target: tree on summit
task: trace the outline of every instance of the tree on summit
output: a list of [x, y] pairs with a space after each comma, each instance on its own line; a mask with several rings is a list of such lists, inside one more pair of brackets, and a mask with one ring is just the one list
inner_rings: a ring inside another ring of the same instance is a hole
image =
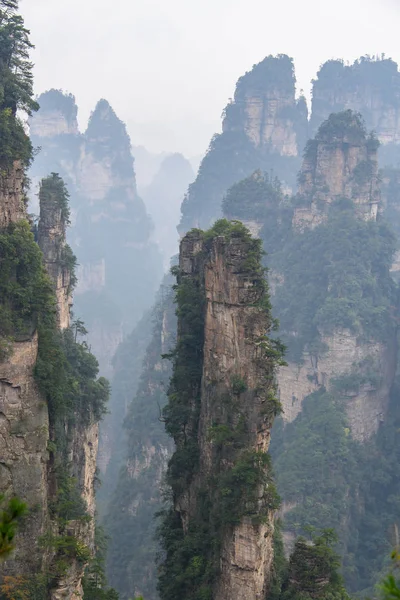
[[26, 165], [32, 157], [32, 147], [28, 137], [25, 133], [23, 124], [17, 117], [17, 111], [21, 110], [30, 115], [34, 111], [38, 110], [39, 106], [33, 97], [33, 65], [28, 55], [33, 46], [29, 38], [29, 31], [25, 28], [22, 16], [18, 14], [18, 0], [0, 0], [0, 162], [4, 165], [10, 164], [14, 160], [22, 160]]

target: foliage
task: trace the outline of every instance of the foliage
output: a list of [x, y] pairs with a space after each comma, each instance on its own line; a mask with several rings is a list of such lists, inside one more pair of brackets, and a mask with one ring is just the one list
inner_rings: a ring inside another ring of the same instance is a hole
[[[180, 514], [169, 506], [162, 511], [159, 532], [163, 559], [159, 571], [159, 590], [162, 600], [173, 600], [177, 598], [197, 600], [211, 600], [220, 562], [220, 545], [225, 535], [246, 516], [256, 525], [266, 521], [270, 511], [278, 508], [279, 498], [273, 484], [268, 454], [252, 449], [241, 398], [248, 393], [246, 382], [239, 376], [233, 375], [230, 388], [216, 397], [223, 407], [221, 415], [210, 427], [208, 434], [212, 455], [212, 474], [204, 479], [199, 472], [199, 429], [203, 360], [205, 295], [201, 266], [197, 272], [187, 275], [176, 268], [177, 283], [175, 287], [178, 322], [178, 337], [175, 349], [169, 356], [173, 361], [173, 369], [168, 396], [168, 403], [163, 412], [167, 431], [174, 439], [177, 448], [168, 464], [167, 479], [175, 503], [187, 492], [192, 482], [196, 481], [196, 512], [189, 518], [188, 529], [184, 532]], [[266, 318], [267, 330], [272, 323], [272, 319], [268, 319], [270, 308], [267, 286], [261, 261], [262, 255], [261, 242], [252, 238], [246, 228], [240, 222], [221, 219], [208, 231], [194, 230], [188, 234], [203, 240], [203, 249], [196, 259], [203, 265], [212, 249], [215, 238], [223, 238], [226, 245], [235, 243], [238, 238], [243, 244], [239, 268], [244, 277], [248, 277], [260, 294], [259, 310]], [[273, 372], [281, 356], [278, 349], [269, 358], [269, 378], [266, 384], [272, 388]], [[273, 347], [265, 336], [263, 341], [269, 349]]]
[[84, 600], [118, 600], [119, 596], [115, 590], [108, 587], [104, 570], [105, 568], [105, 560], [107, 549], [107, 539], [103, 531], [100, 527], [96, 527], [95, 538], [95, 556], [90, 561], [85, 571], [85, 574], [82, 582], [84, 595]]
[[366, 140], [367, 134], [365, 124], [360, 113], [356, 113], [350, 109], [340, 112], [332, 113], [327, 120], [323, 122], [319, 128], [315, 139], [318, 141], [325, 141], [331, 143], [345, 140], [350, 143], [359, 144]]
[[343, 584], [342, 578], [339, 574], [340, 562], [339, 557], [331, 547], [336, 538], [331, 530], [324, 530], [320, 536], [314, 536], [312, 540], [308, 541], [304, 538], [298, 538], [295, 544], [293, 552], [290, 557], [286, 581], [283, 582], [281, 600], [305, 600], [309, 599], [322, 600], [349, 600]]
[[40, 183], [39, 195], [40, 205], [44, 207], [47, 211], [52, 212], [59, 209], [61, 222], [66, 225], [70, 225], [69, 194], [63, 179], [61, 178], [59, 174], [54, 172], [47, 177], [42, 179]]
[[0, 329], [0, 336], [13, 339], [27, 337], [43, 319], [55, 318], [55, 301], [51, 283], [43, 267], [41, 251], [35, 242], [27, 222], [22, 221], [16, 224], [11, 224], [7, 229], [0, 232]]
[[[282, 337], [289, 349], [289, 357], [300, 359], [303, 349], [319, 342], [321, 332], [329, 334], [339, 327], [347, 329], [358, 335], [380, 340], [385, 338], [389, 328], [393, 326], [391, 308], [395, 301], [395, 291], [389, 272], [395, 247], [394, 236], [384, 222], [364, 222], [358, 219], [351, 208], [343, 208], [338, 204], [332, 206], [327, 222], [300, 234], [294, 234], [283, 251], [273, 257], [273, 267], [285, 275], [284, 284], [277, 289], [274, 302], [282, 331]], [[297, 293], [300, 288], [302, 293]]]
[[246, 93], [249, 89], [254, 93], [261, 93], [277, 87], [288, 94], [293, 94], [296, 80], [295, 77], [293, 59], [284, 54], [280, 54], [275, 57], [271, 55], [267, 56], [263, 61], [253, 66], [252, 70], [240, 78], [237, 83], [235, 95], [235, 101], [244, 99]]
[[295, 503], [294, 508], [285, 516], [285, 527], [296, 535], [305, 533], [307, 526], [335, 528], [342, 538], [344, 524], [342, 519], [349, 509], [349, 488], [359, 480], [357, 469], [358, 450], [350, 435], [342, 404], [331, 395], [322, 390], [311, 395], [303, 401], [302, 411], [294, 422], [281, 429], [278, 424], [272, 436], [271, 453], [273, 458], [279, 492], [287, 503]]
[[32, 149], [30, 141], [24, 130], [22, 122], [16, 118], [17, 110], [22, 110], [29, 114], [38, 109], [38, 105], [33, 99], [33, 87], [32, 64], [29, 60], [29, 53], [32, 46], [29, 39], [29, 32], [24, 26], [23, 18], [18, 14], [18, 0], [0, 0], [0, 7], [0, 141], [0, 163], [3, 167], [11, 165], [13, 161], [21, 159], [26, 167], [32, 156]]
[[16, 497], [12, 498], [6, 502], [3, 495], [0, 495], [0, 503], [3, 505], [0, 512], [0, 562], [8, 557], [14, 549], [14, 540], [20, 520], [27, 513], [27, 506]]
[[40, 107], [40, 110], [45, 111], [59, 110], [66, 118], [69, 123], [71, 123], [76, 119], [78, 110], [77, 106], [75, 102], [75, 97], [71, 94], [67, 94], [62, 91], [53, 88], [41, 94], [38, 99], [38, 103]]
[[271, 581], [269, 593], [269, 597], [272, 600], [280, 600], [280, 597], [283, 583], [287, 577], [287, 573], [288, 563], [286, 559], [282, 534], [282, 523], [280, 519], [276, 519], [274, 524], [273, 545], [273, 561], [271, 575]]

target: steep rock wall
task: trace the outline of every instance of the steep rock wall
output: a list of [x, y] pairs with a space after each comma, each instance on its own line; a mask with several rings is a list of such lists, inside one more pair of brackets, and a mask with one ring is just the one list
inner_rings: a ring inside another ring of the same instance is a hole
[[366, 220], [376, 220], [380, 198], [377, 152], [378, 146], [374, 138], [368, 138], [355, 113], [349, 111], [331, 116], [320, 128], [315, 139], [308, 142], [303, 164], [299, 176], [298, 203], [307, 205], [294, 208], [293, 227], [300, 229], [315, 226], [324, 221], [330, 204], [335, 200], [346, 198], [353, 201], [360, 217]]
[[[327, 222], [330, 206], [334, 201], [353, 202], [355, 213], [360, 220], [376, 221], [380, 199], [377, 153], [378, 146], [373, 137], [367, 137], [359, 118], [349, 110], [330, 117], [320, 128], [315, 139], [308, 142], [302, 169], [299, 176], [299, 190], [297, 199], [303, 206], [294, 208], [293, 227], [299, 233]], [[373, 369], [382, 374], [378, 384], [368, 383], [350, 392], [346, 400], [348, 417], [353, 437], [360, 441], [366, 441], [376, 432], [386, 413], [396, 367], [396, 346], [393, 332], [384, 343], [368, 339], [339, 326], [330, 336], [321, 332], [321, 341], [326, 350], [315, 353], [304, 351], [302, 358], [298, 363], [291, 362], [279, 372], [280, 398], [284, 409], [283, 418], [287, 421], [293, 421], [301, 410], [303, 399], [322, 386], [330, 390], [332, 380], [348, 374], [368, 360], [374, 365]]]
[[[17, 551], [14, 559], [5, 562], [4, 571], [13, 575], [30, 572], [41, 564], [38, 548], [38, 540], [45, 530], [49, 521], [48, 508], [47, 466], [48, 457], [47, 444], [49, 437], [49, 423], [47, 407], [40, 394], [33, 376], [33, 368], [36, 362], [38, 350], [38, 337], [36, 331], [28, 332], [21, 341], [12, 342], [8, 357], [0, 363], [0, 492], [9, 495], [16, 495], [36, 508], [35, 514], [28, 516], [24, 530], [17, 536]], [[18, 222], [25, 217], [24, 192], [23, 186], [24, 172], [20, 162], [14, 162], [14, 166], [6, 171], [0, 180], [0, 224], [2, 229]], [[32, 549], [32, 540], [34, 540], [34, 553]]]
[[276, 58], [269, 56], [260, 63], [254, 66], [252, 70], [240, 78], [237, 84], [233, 103], [227, 107], [223, 125], [223, 131], [233, 131], [242, 129], [256, 147], [268, 146], [271, 152], [284, 156], [297, 156], [301, 153], [307, 129], [307, 109], [304, 99], [296, 102], [295, 93], [295, 80], [292, 63], [288, 57], [282, 55]]
[[0, 175], [0, 204], [1, 208], [0, 215], [0, 228], [6, 228], [9, 224], [14, 223], [25, 217], [25, 195], [23, 187], [25, 178], [25, 174], [20, 161], [15, 161], [12, 168], [5, 168]]
[[379, 141], [384, 145], [400, 143], [400, 75], [397, 64], [391, 59], [362, 57], [350, 65], [345, 65], [343, 61], [337, 60], [331, 60], [322, 65], [313, 84], [312, 113], [310, 123], [311, 132], [315, 134], [321, 123], [328, 118], [331, 113], [338, 112], [348, 109], [361, 113], [366, 122], [367, 128], [376, 131]]
[[[201, 377], [198, 401], [196, 389], [186, 382], [191, 392], [188, 397], [191, 414], [186, 424], [184, 437], [176, 436], [177, 450], [170, 463], [169, 472], [171, 477], [174, 463], [191, 438], [198, 446], [198, 462], [194, 472], [183, 487], [172, 484], [174, 495], [174, 508], [181, 522], [184, 534], [189, 536], [202, 510], [202, 499], [209, 494], [211, 503], [218, 505], [218, 493], [211, 481], [221, 481], [248, 456], [266, 457], [274, 411], [269, 405], [274, 365], [265, 355], [266, 333], [270, 326], [268, 313], [258, 304], [266, 293], [260, 279], [261, 274], [245, 264], [253, 250], [258, 257], [259, 245], [250, 236], [246, 229], [241, 226], [232, 235], [219, 229], [207, 239], [202, 232], [192, 231], [181, 241], [178, 282], [178, 290], [191, 289], [195, 286], [204, 296], [204, 314]], [[269, 484], [265, 485], [260, 481], [254, 490], [253, 509], [262, 518], [258, 520], [246, 511], [232, 524], [215, 534], [220, 538], [220, 552], [212, 597], [218, 600], [254, 598], [262, 600], [267, 592], [272, 575], [273, 545], [273, 512], [268, 495]], [[246, 432], [236, 456], [234, 451], [230, 453], [228, 443], [225, 454], [211, 435], [215, 427], [234, 431], [241, 428]], [[178, 291], [178, 349], [180, 340], [194, 334], [190, 324], [194, 316], [186, 322]], [[181, 365], [178, 350], [172, 382], [179, 376]], [[173, 408], [174, 394], [167, 409], [167, 422]], [[177, 387], [177, 399], [185, 393]], [[248, 488], [243, 493], [252, 493]], [[240, 389], [234, 387], [235, 380]], [[226, 221], [224, 227], [231, 227]]]
[[207, 153], [201, 163], [196, 179], [189, 187], [181, 207], [182, 217], [178, 229], [181, 236], [193, 227], [209, 227], [222, 213], [221, 206], [223, 198], [230, 186], [240, 181], [258, 169], [264, 172], [273, 171], [290, 190], [294, 190], [296, 185], [295, 175], [300, 167], [301, 155], [307, 139], [307, 106], [304, 98], [295, 99], [295, 81], [293, 61], [285, 55], [267, 57], [238, 79], [233, 100], [227, 105], [224, 111], [222, 134], [216, 134], [212, 139]]

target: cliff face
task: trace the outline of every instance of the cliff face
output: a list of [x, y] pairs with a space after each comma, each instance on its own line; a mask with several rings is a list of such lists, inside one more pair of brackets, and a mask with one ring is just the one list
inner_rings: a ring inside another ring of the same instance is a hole
[[12, 168], [9, 167], [4, 169], [0, 177], [0, 204], [1, 208], [0, 215], [0, 228], [6, 228], [10, 223], [14, 223], [25, 217], [25, 193], [23, 189], [25, 174], [22, 166], [19, 161], [15, 161]]
[[[155, 244], [151, 241], [152, 225], [137, 191], [129, 138], [124, 124], [120, 121], [107, 101], [101, 100], [93, 111], [86, 133], [80, 134], [76, 127], [77, 108], [74, 98], [52, 89], [39, 97], [40, 110], [30, 120], [33, 145], [41, 148], [29, 174], [34, 182], [50, 172], [58, 172], [65, 180], [70, 193], [71, 223], [69, 238], [72, 249], [79, 255], [78, 285], [75, 294], [75, 308], [88, 326], [90, 343], [99, 359], [102, 373], [112, 375], [111, 359], [121, 340], [121, 328], [131, 329], [149, 305], [149, 299], [155, 291], [162, 273], [161, 257]], [[54, 113], [60, 114], [69, 128], [62, 134], [45, 126]]]
[[[54, 600], [74, 600], [82, 597], [82, 578], [89, 555], [79, 556], [79, 552], [70, 551], [63, 555], [59, 548], [68, 539], [79, 548], [94, 550], [94, 485], [98, 436], [96, 420], [92, 413], [89, 419], [79, 419], [72, 429], [70, 420], [62, 410], [70, 409], [71, 395], [61, 400], [62, 409], [56, 400], [57, 388], [65, 373], [54, 373], [54, 363], [61, 372], [72, 357], [64, 353], [63, 363], [52, 362], [65, 351], [64, 345], [70, 322], [71, 293], [74, 280], [73, 274], [74, 258], [65, 240], [68, 217], [67, 191], [61, 178], [54, 174], [42, 182], [40, 190], [41, 215], [38, 230], [39, 249], [30, 233], [25, 213], [18, 210], [10, 211], [11, 202], [5, 197], [0, 205], [1, 221], [9, 226], [1, 229], [2, 243], [15, 244], [19, 262], [14, 274], [14, 283], [21, 296], [12, 297], [13, 289], [2, 294], [2, 302], [11, 307], [10, 319], [15, 331], [10, 330], [4, 347], [5, 320], [2, 320], [0, 374], [0, 417], [1, 435], [0, 493], [17, 496], [27, 503], [30, 511], [17, 537], [15, 554], [4, 563], [1, 575], [11, 576], [12, 585], [28, 585], [30, 593], [47, 594]], [[62, 513], [59, 503], [60, 494], [68, 493], [65, 480], [60, 479], [60, 469], [67, 481], [76, 481], [76, 505], [84, 507], [85, 519]], [[29, 294], [34, 294], [25, 306], [22, 322], [18, 319], [19, 297], [30, 298]], [[15, 186], [11, 185], [10, 196], [17, 206], [23, 206], [23, 188], [15, 199]], [[80, 359], [87, 361], [86, 346], [74, 347], [73, 337], [68, 350], [81, 352]], [[7, 172], [7, 181], [16, 181], [20, 166], [15, 164], [15, 173]], [[3, 256], [3, 269], [7, 269], [10, 258], [6, 244]], [[57, 330], [63, 332], [58, 346], [54, 346]], [[44, 275], [42, 261], [50, 278], [51, 287]], [[44, 297], [51, 299], [43, 312]], [[61, 393], [72, 394], [69, 387]], [[75, 393], [79, 383], [75, 378]], [[7, 188], [5, 183], [3, 189], [6, 195]]]
[[292, 190], [296, 186], [295, 174], [300, 166], [301, 155], [307, 138], [307, 108], [304, 98], [295, 99], [295, 81], [293, 61], [284, 54], [276, 57], [269, 56], [238, 80], [233, 101], [225, 107], [222, 134], [215, 135], [212, 139], [207, 153], [201, 163], [196, 179], [190, 186], [182, 204], [182, 218], [178, 229], [182, 236], [192, 227], [207, 227], [221, 215], [221, 205], [224, 195], [230, 186], [248, 176], [257, 169], [267, 172], [272, 171]]
[[71, 265], [66, 262], [70, 253], [66, 243], [66, 237], [67, 215], [63, 214], [65, 208], [60, 205], [57, 186], [62, 182], [57, 176], [53, 176], [55, 185], [53, 190], [48, 188], [43, 194], [40, 209], [40, 217], [38, 229], [38, 243], [42, 251], [46, 270], [54, 283], [57, 302], [57, 318], [59, 330], [66, 329], [70, 324], [70, 310], [72, 303]]
[[[38, 351], [38, 337], [36, 331], [29, 331], [20, 340], [12, 342], [5, 360], [0, 361], [0, 455], [0, 492], [10, 495], [15, 495], [27, 500], [37, 508], [37, 513], [29, 516], [24, 531], [18, 535], [18, 547], [14, 561], [8, 561], [5, 565], [6, 572], [12, 574], [26, 573], [38, 567], [40, 560], [38, 552], [32, 552], [32, 540], [35, 540], [36, 550], [38, 539], [44, 532], [48, 522], [48, 513], [47, 462], [48, 458], [47, 445], [49, 437], [49, 422], [47, 409], [37, 387], [33, 374]], [[3, 229], [11, 224], [18, 223], [24, 215], [24, 191], [22, 185], [24, 175], [21, 165], [17, 162], [1, 177], [0, 220]]]
[[380, 192], [378, 184], [378, 169], [377, 150], [379, 145], [373, 137], [368, 138], [358, 117], [351, 110], [330, 117], [320, 128], [315, 139], [308, 142], [302, 167], [299, 176], [299, 184], [297, 202], [306, 206], [296, 207], [293, 220], [294, 227], [301, 229], [318, 225], [325, 220], [330, 203], [341, 198], [347, 198], [353, 202], [360, 217], [366, 220], [376, 220], [380, 198]]
[[[267, 451], [269, 444], [271, 424], [277, 407], [273, 395], [273, 344], [265, 335], [270, 327], [269, 314], [262, 306], [267, 294], [259, 265], [260, 247], [243, 226], [232, 226], [226, 221], [219, 221], [211, 232], [190, 232], [181, 242], [177, 295], [178, 309], [178, 335], [168, 404], [164, 412], [168, 432], [173, 433], [177, 448], [170, 462], [167, 478], [173, 490], [174, 511], [165, 519], [162, 530], [168, 532], [163, 540], [167, 553], [160, 580], [161, 598], [171, 598], [173, 586], [166, 584], [170, 570], [180, 568], [185, 574], [185, 564], [169, 545], [169, 527], [181, 532], [183, 546], [192, 547], [198, 526], [221, 542], [215, 553], [205, 544], [200, 552], [202, 564], [213, 564], [216, 570], [214, 580], [207, 574], [197, 580], [198, 589], [212, 589], [212, 597], [218, 600], [232, 598], [264, 598], [271, 579], [273, 519], [274, 502], [269, 472]], [[180, 588], [181, 598], [189, 598], [188, 591], [184, 586]], [[251, 482], [244, 483], [244, 472], [252, 473]], [[190, 307], [185, 303], [190, 296], [192, 300]]]
[[276, 153], [282, 156], [299, 156], [304, 146], [307, 129], [307, 107], [303, 98], [296, 102], [295, 93], [295, 79], [292, 61], [286, 56], [281, 55], [276, 58], [269, 56], [238, 80], [235, 93], [234, 101], [226, 107], [223, 125], [223, 131], [244, 131], [253, 144], [258, 148], [267, 146], [272, 153]]
[[312, 111], [310, 125], [311, 132], [315, 134], [321, 123], [328, 118], [331, 113], [338, 112], [348, 109], [361, 113], [366, 122], [367, 128], [376, 131], [379, 141], [384, 145], [400, 143], [400, 75], [396, 63], [390, 59], [372, 59], [368, 57], [362, 57], [351, 65], [345, 65], [343, 61], [337, 60], [331, 60], [323, 64], [313, 83], [313, 90]]
[[[378, 180], [377, 143], [373, 138], [367, 136], [360, 120], [353, 112], [347, 111], [330, 117], [320, 128], [315, 139], [308, 143], [302, 169], [299, 176], [299, 191], [293, 217], [293, 228], [299, 233], [328, 222], [330, 207], [336, 202], [351, 202], [354, 207], [354, 214], [358, 219], [376, 222], [380, 200], [380, 189]], [[370, 362], [381, 375], [379, 384], [367, 381], [362, 385], [348, 391], [347, 410], [353, 437], [361, 442], [369, 439], [377, 430], [386, 413], [396, 366], [396, 358], [394, 333], [383, 342], [349, 331], [339, 319], [335, 328], [329, 335], [324, 329], [324, 322], [320, 326], [320, 340], [322, 352], [311, 352], [306, 349], [298, 364], [291, 363], [279, 372], [280, 397], [284, 408], [284, 419], [291, 421], [300, 413], [303, 399], [322, 386], [331, 390], [331, 380], [339, 378], [355, 370], [363, 370], [361, 366]]]

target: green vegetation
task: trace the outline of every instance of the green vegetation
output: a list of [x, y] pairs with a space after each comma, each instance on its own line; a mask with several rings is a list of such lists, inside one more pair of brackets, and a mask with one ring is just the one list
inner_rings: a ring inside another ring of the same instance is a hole
[[344, 110], [346, 111], [332, 113], [327, 120], [323, 122], [319, 128], [315, 139], [318, 141], [324, 141], [332, 143], [339, 141], [341, 142], [345, 140], [354, 144], [360, 144], [366, 139], [367, 135], [366, 128], [361, 114], [355, 112], [351, 110]]
[[[185, 234], [193, 225], [208, 229], [214, 220], [221, 217], [221, 202], [231, 186], [250, 176], [256, 170], [276, 174], [282, 181], [294, 187], [296, 182], [295, 175], [299, 168], [301, 151], [306, 142], [307, 110], [304, 101], [295, 102], [295, 79], [292, 59], [285, 55], [267, 57], [238, 80], [235, 93], [234, 100], [227, 105], [223, 113], [223, 133], [213, 136], [206, 154], [200, 165], [196, 179], [190, 186], [182, 204], [182, 217], [180, 231]], [[281, 156], [267, 143], [257, 147], [249, 138], [245, 132], [245, 100], [252, 95], [263, 98], [269, 91], [277, 89], [293, 98], [293, 106], [289, 111], [283, 112], [277, 117], [290, 120], [296, 134], [296, 141], [300, 152], [298, 157]], [[242, 218], [236, 209], [242, 204], [238, 200], [233, 217]], [[275, 176], [271, 176], [271, 185], [274, 186]], [[229, 210], [225, 215], [231, 217]]]
[[[329, 334], [339, 328], [344, 328], [370, 339], [383, 340], [393, 325], [390, 308], [395, 302], [395, 290], [389, 271], [395, 248], [395, 238], [385, 222], [365, 222], [356, 218], [351, 203], [336, 202], [332, 207], [327, 222], [314, 229], [308, 229], [302, 234], [293, 234], [284, 249], [273, 257], [272, 264], [277, 271], [284, 274], [284, 284], [277, 289], [275, 298], [276, 314], [280, 321], [283, 339], [288, 348], [288, 357], [300, 361], [304, 348], [312, 351], [319, 346], [321, 332]], [[300, 288], [302, 293], [297, 293]]]
[[11, 340], [29, 338], [32, 332], [46, 320], [55, 318], [55, 303], [52, 285], [43, 267], [41, 251], [35, 242], [27, 222], [20, 222], [16, 224], [11, 224], [7, 229], [0, 232], [0, 254], [1, 258], [0, 281], [0, 330], [2, 358], [7, 357]]
[[336, 539], [334, 531], [325, 529], [320, 536], [314, 536], [309, 542], [304, 538], [298, 538], [295, 543], [294, 550], [290, 557], [286, 580], [283, 582], [281, 600], [350, 600], [344, 587], [342, 578], [339, 573], [340, 559], [332, 547]]
[[[301, 412], [295, 420], [284, 427], [281, 421], [276, 422], [272, 437], [271, 452], [279, 492], [286, 504], [284, 529], [294, 537], [306, 534], [310, 526], [320, 529], [333, 526], [339, 534], [335, 548], [343, 559], [342, 571], [349, 591], [370, 594], [382, 575], [383, 561], [391, 545], [390, 533], [398, 522], [399, 474], [398, 434], [399, 430], [397, 383], [393, 390], [389, 414], [379, 428], [378, 435], [362, 445], [353, 439], [346, 414], [346, 404], [361, 391], [367, 394], [382, 385], [382, 366], [371, 356], [348, 365], [347, 371], [331, 379], [329, 392], [322, 387], [304, 400]], [[351, 198], [340, 198], [328, 207], [322, 207], [327, 221], [303, 232], [294, 231], [291, 226], [294, 203], [291, 207], [286, 199], [267, 187], [272, 181], [256, 174], [229, 189], [223, 207], [228, 215], [258, 222], [264, 249], [269, 253], [266, 260], [275, 289], [273, 301], [275, 316], [279, 319], [281, 335], [288, 349], [288, 358], [301, 364], [305, 351], [310, 353], [314, 363], [329, 349], [323, 338], [343, 329], [351, 330], [360, 343], [374, 341], [386, 343], [392, 336], [396, 323], [397, 291], [389, 273], [396, 247], [396, 238], [382, 217], [375, 222], [365, 222], [358, 218]], [[305, 154], [313, 165], [318, 138], [341, 144], [342, 137], [367, 144], [367, 152], [376, 152], [377, 140], [368, 134], [360, 117], [348, 111], [328, 118], [315, 140], [310, 140]], [[398, 172], [393, 169], [384, 173], [391, 222], [398, 227]], [[362, 187], [370, 179], [371, 163], [367, 159], [353, 172], [354, 182]], [[212, 429], [210, 434], [223, 443], [234, 443], [233, 428], [229, 433], [223, 429]], [[292, 404], [299, 402], [294, 388]], [[288, 598], [298, 593], [291, 587]], [[273, 594], [280, 594], [278, 584]]]
[[17, 110], [21, 110], [29, 114], [38, 109], [38, 105], [33, 99], [33, 89], [32, 64], [29, 60], [29, 55], [32, 45], [29, 40], [29, 32], [24, 26], [23, 18], [18, 14], [18, 0], [0, 0], [0, 138], [0, 165], [2, 169], [9, 167], [15, 160], [21, 160], [24, 166], [27, 166], [32, 157], [32, 148], [29, 138], [25, 133], [22, 122], [16, 117]]
[[39, 198], [41, 205], [43, 205], [47, 211], [51, 212], [59, 209], [62, 223], [66, 226], [70, 224], [69, 193], [63, 180], [58, 173], [51, 173], [51, 175], [43, 179], [40, 184]]
[[0, 562], [8, 557], [14, 549], [14, 540], [20, 520], [27, 513], [27, 506], [17, 498], [12, 498], [6, 502], [4, 496], [5, 495], [0, 495], [0, 503], [1, 507], [0, 512]]
[[271, 89], [275, 90], [277, 88], [288, 94], [293, 94], [296, 81], [294, 69], [293, 59], [284, 54], [280, 54], [276, 56], [268, 55], [263, 61], [253, 66], [252, 70], [239, 78], [236, 88], [235, 97], [235, 101], [244, 100], [246, 94], [249, 90], [253, 93], [260, 93], [265, 92]]
[[103, 531], [100, 527], [96, 527], [95, 540], [95, 556], [90, 561], [85, 573], [83, 584], [84, 600], [118, 600], [119, 596], [115, 590], [108, 587], [105, 572], [105, 561], [107, 550], [107, 539]]
[[[246, 516], [252, 518], [254, 525], [265, 521], [269, 510], [278, 508], [279, 499], [272, 481], [271, 470], [268, 454], [249, 449], [250, 436], [242, 406], [243, 398], [248, 392], [246, 382], [235, 374], [225, 394], [218, 394], [218, 401], [224, 408], [207, 433], [212, 447], [213, 472], [203, 481], [196, 484], [196, 514], [190, 517], [188, 530], [184, 532], [180, 515], [171, 506], [163, 510], [159, 533], [164, 558], [159, 571], [159, 590], [162, 600], [173, 600], [177, 598], [199, 600], [211, 600], [215, 581], [219, 570], [219, 558], [222, 540]], [[198, 441], [203, 361], [205, 298], [201, 267], [196, 274], [185, 275], [176, 267], [177, 284], [175, 288], [178, 322], [178, 337], [175, 349], [169, 356], [173, 361], [173, 372], [168, 393], [168, 403], [163, 412], [167, 432], [175, 439], [176, 450], [169, 462], [167, 477], [174, 501], [178, 501], [199, 475], [199, 450]], [[251, 280], [260, 297], [256, 305], [270, 327], [272, 323], [267, 286], [261, 261], [262, 255], [261, 242], [252, 238], [242, 223], [220, 220], [208, 231], [193, 230], [190, 235], [203, 239], [204, 248], [197, 260], [206, 261], [215, 239], [224, 237], [226, 247], [240, 239], [243, 244], [242, 258], [239, 263], [240, 272]], [[275, 352], [269, 362], [269, 373], [265, 384], [273, 390], [273, 372], [281, 357], [278, 346], [270, 343], [267, 349]], [[217, 402], [211, 396], [209, 402]], [[262, 339], [267, 346], [268, 338]]]
[[67, 94], [62, 91], [53, 88], [40, 95], [38, 99], [38, 103], [42, 111], [48, 111], [59, 110], [66, 118], [68, 123], [72, 123], [76, 119], [78, 110], [76, 105], [75, 98], [72, 94]]
[[[329, 60], [321, 66], [316, 78], [313, 82], [313, 107], [311, 121], [311, 130], [315, 132], [322, 120], [328, 117], [331, 113], [343, 111], [348, 106], [348, 102], [354, 102], [363, 115], [369, 129], [376, 127], [376, 112], [371, 107], [370, 99], [372, 95], [382, 101], [383, 105], [398, 108], [399, 102], [400, 76], [397, 63], [384, 55], [373, 57], [367, 55], [361, 57], [351, 65], [347, 65], [341, 60]], [[334, 98], [334, 101], [327, 101], [325, 97]]]

